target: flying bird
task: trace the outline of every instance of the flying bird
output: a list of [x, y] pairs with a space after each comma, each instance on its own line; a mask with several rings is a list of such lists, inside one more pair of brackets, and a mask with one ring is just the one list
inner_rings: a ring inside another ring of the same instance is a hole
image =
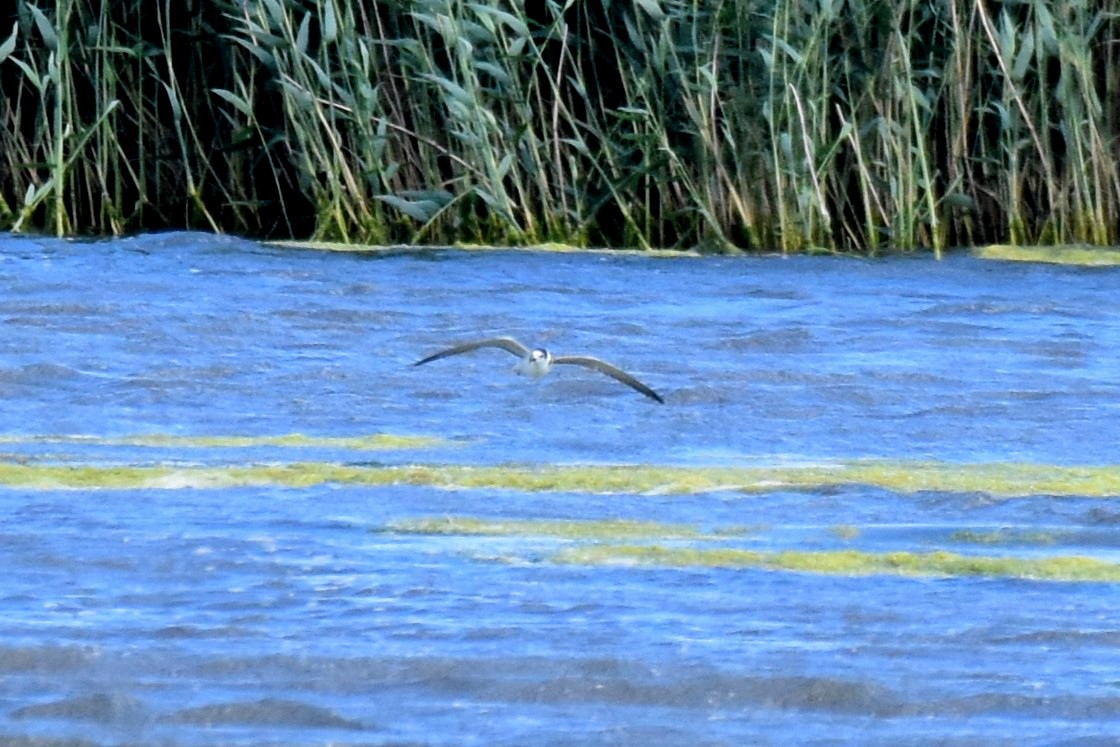
[[470, 352], [482, 348], [499, 348], [516, 356], [520, 359], [514, 369], [515, 373], [535, 378], [539, 378], [549, 373], [553, 365], [577, 365], [592, 369], [611, 377], [659, 403], [664, 404], [663, 398], [656, 392], [633, 376], [613, 365], [597, 358], [589, 356], [554, 356], [544, 348], [530, 349], [512, 337], [497, 337], [463, 343], [435, 353], [416, 362], [413, 366], [418, 366], [440, 359]]

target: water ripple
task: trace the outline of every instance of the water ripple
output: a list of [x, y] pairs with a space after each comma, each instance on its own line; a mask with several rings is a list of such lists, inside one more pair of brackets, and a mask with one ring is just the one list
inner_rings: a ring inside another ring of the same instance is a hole
[[[1071, 570], [1120, 565], [1116, 444], [1120, 439], [1120, 309], [1113, 270], [949, 260], [854, 261], [838, 258], [682, 258], [513, 252], [320, 253], [188, 232], [93, 243], [0, 235], [4, 354], [0, 359], [0, 568], [0, 742], [18, 747], [370, 744], [991, 744], [1114, 743], [1120, 736], [1116, 613], [1120, 583], [1080, 578]], [[503, 351], [485, 351], [417, 369], [411, 363], [454, 341], [503, 333], [562, 352], [598, 354], [637, 374], [667, 398], [664, 408], [589, 370], [559, 371], [537, 382], [515, 377]], [[574, 552], [616, 553], [612, 562], [560, 563]], [[936, 563], [935, 573], [908, 574], [906, 562]], [[1045, 582], [1022, 569], [1063, 568]], [[643, 562], [616, 562], [623, 547]]]

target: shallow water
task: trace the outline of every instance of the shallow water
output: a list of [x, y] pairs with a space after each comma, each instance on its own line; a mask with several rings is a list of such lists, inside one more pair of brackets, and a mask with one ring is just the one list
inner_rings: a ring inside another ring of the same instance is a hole
[[[951, 553], [1003, 558], [1085, 557], [1120, 563], [1120, 507], [1113, 493], [1007, 493], [997, 465], [1120, 466], [1120, 304], [1116, 269], [993, 263], [962, 257], [873, 261], [834, 258], [690, 259], [583, 254], [434, 252], [377, 256], [277, 249], [235, 239], [180, 233], [95, 243], [0, 237], [4, 354], [0, 361], [0, 465], [54, 469], [40, 482], [1, 481], [0, 581], [0, 742], [35, 745], [592, 744], [895, 743], [1106, 744], [1120, 738], [1120, 589], [1117, 584], [988, 575], [798, 572], [761, 567], [561, 562], [565, 549], [621, 544], [608, 537], [552, 537], [543, 521], [635, 520], [694, 527], [718, 539], [645, 538], [668, 547], [725, 546], [767, 552]], [[815, 469], [878, 463], [998, 468], [968, 491], [888, 482], [708, 486], [699, 490], [531, 490], [512, 485], [371, 484], [322, 479], [206, 483], [201, 471], [267, 465], [340, 464], [370, 471], [395, 465], [563, 467], [602, 464]], [[558, 352], [598, 354], [636, 374], [666, 397], [664, 407], [593, 371], [559, 370], [537, 382], [510, 375], [513, 358], [494, 349], [413, 368], [413, 361], [458, 340], [505, 333]], [[410, 519], [451, 517], [524, 520], [530, 531], [436, 534], [402, 529]], [[107, 475], [121, 465], [177, 469], [157, 482], [110, 484]], [[436, 438], [395, 449], [358, 448], [349, 440], [377, 433]], [[73, 467], [101, 469], [79, 485]], [[305, 435], [290, 445], [267, 437]]]

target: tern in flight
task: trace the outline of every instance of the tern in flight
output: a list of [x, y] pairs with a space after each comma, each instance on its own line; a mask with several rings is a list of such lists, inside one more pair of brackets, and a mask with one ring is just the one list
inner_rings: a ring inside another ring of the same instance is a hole
[[663, 398], [656, 392], [633, 376], [613, 365], [597, 358], [588, 356], [554, 356], [544, 348], [530, 349], [512, 337], [497, 337], [463, 343], [435, 353], [416, 362], [413, 366], [418, 366], [440, 359], [473, 351], [482, 348], [501, 348], [521, 359], [514, 369], [515, 373], [535, 378], [548, 374], [554, 364], [577, 365], [598, 371], [611, 377], [659, 403], [665, 404]]

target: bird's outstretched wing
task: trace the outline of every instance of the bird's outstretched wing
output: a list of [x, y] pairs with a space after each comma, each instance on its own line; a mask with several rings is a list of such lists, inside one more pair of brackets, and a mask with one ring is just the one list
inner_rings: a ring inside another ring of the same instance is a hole
[[486, 347], [491, 347], [503, 349], [518, 357], [523, 358], [527, 357], [531, 351], [518, 341], [510, 337], [497, 337], [463, 343], [435, 353], [416, 362], [414, 366], [422, 365], [440, 359], [469, 352]]
[[664, 400], [659, 394], [636, 378], [622, 370], [608, 363], [597, 358], [586, 356], [558, 356], [553, 358], [553, 364], [567, 364], [578, 365], [593, 369], [609, 376], [627, 385], [646, 396], [664, 405]]

